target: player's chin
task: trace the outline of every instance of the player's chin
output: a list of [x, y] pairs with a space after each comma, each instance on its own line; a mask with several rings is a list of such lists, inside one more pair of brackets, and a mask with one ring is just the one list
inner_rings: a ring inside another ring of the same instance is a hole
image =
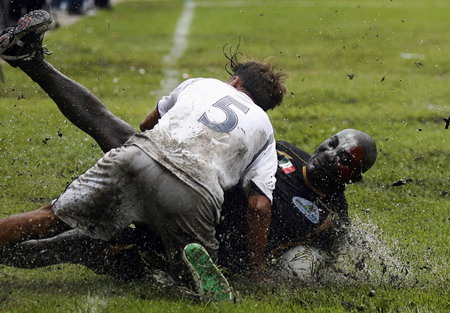
[[336, 177], [337, 179], [339, 175], [335, 169], [329, 166], [325, 163], [326, 164], [320, 164], [320, 166], [316, 167], [315, 168], [316, 173], [320, 173], [320, 176], [324, 178], [323, 179], [328, 181], [331, 180], [336, 180]]
[[315, 158], [311, 158], [306, 165], [309, 173], [314, 173], [314, 176], [324, 176], [322, 175], [326, 173], [326, 170], [322, 162], [317, 157]]

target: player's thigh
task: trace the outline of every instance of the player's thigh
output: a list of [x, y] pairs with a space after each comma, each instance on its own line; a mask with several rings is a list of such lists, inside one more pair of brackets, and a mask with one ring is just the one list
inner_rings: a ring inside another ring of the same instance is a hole
[[197, 242], [203, 245], [213, 255], [219, 246], [215, 237], [215, 226], [218, 219], [219, 209], [215, 203], [189, 186], [165, 168], [155, 161], [153, 166], [139, 169], [139, 184], [141, 189], [140, 194], [144, 196], [144, 203], [145, 209], [140, 217], [140, 221], [146, 223], [160, 235], [166, 247], [173, 250], [180, 252], [185, 245], [192, 242]]
[[138, 192], [138, 185], [135, 179], [135, 174], [131, 171], [136, 152], [141, 152], [137, 147], [122, 147], [110, 151], [92, 167], [69, 185], [66, 190], [53, 204], [53, 210], [59, 218], [74, 228], [79, 229], [91, 237], [108, 240], [115, 234], [129, 225], [139, 213], [139, 209], [144, 208]]

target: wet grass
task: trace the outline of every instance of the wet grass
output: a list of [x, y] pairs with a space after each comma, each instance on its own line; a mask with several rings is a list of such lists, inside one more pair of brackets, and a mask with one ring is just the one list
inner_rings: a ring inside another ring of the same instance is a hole
[[[1, 267], [0, 311], [13, 312], [182, 312], [343, 312], [352, 311], [381, 312], [446, 312], [449, 308], [449, 206], [450, 166], [449, 132], [443, 119], [450, 116], [450, 78], [449, 43], [445, 35], [450, 27], [450, 6], [446, 0], [394, 1], [216, 1], [198, 1], [187, 52], [178, 63], [180, 76], [191, 77], [200, 76], [227, 79], [221, 48], [228, 43], [236, 44], [240, 37], [243, 54], [259, 59], [274, 55], [278, 67], [289, 73], [288, 94], [282, 107], [270, 113], [278, 139], [290, 141], [310, 152], [324, 139], [343, 128], [358, 128], [374, 136], [379, 149], [379, 161], [367, 174], [364, 182], [347, 188], [351, 216], [377, 225], [383, 239], [392, 246], [398, 258], [409, 265], [415, 281], [401, 286], [367, 280], [345, 286], [283, 287], [256, 287], [244, 283], [238, 286], [245, 299], [239, 304], [198, 304], [152, 289], [147, 280], [125, 283], [94, 274], [78, 266], [59, 266], [30, 271]], [[46, 45], [55, 52], [48, 59], [58, 68], [96, 93], [114, 112], [135, 126], [153, 107], [158, 97], [163, 77], [161, 58], [170, 50], [173, 30], [182, 8], [182, 1], [126, 1], [110, 11], [87, 18], [68, 28], [52, 31], [46, 38]], [[50, 100], [21, 72], [1, 64], [7, 81], [0, 86], [0, 214], [4, 216], [33, 209], [56, 197], [72, 179], [90, 167], [102, 154], [92, 140], [65, 120]]]

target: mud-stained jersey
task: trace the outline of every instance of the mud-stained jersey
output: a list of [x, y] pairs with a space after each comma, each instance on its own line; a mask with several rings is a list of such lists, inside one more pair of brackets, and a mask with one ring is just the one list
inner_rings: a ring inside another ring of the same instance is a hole
[[215, 79], [196, 78], [187, 80], [181, 84], [168, 96], [162, 98], [158, 103], [158, 110], [161, 117], [155, 128], [135, 135], [125, 144], [135, 144], [186, 183], [208, 198], [212, 197], [219, 207], [223, 201], [223, 191], [239, 183], [248, 192], [252, 181], [271, 201], [274, 187], [277, 162], [273, 129], [267, 114], [246, 95], [230, 85]]

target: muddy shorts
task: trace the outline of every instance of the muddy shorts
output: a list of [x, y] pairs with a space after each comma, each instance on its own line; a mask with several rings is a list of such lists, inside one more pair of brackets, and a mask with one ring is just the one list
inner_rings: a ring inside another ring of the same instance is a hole
[[183, 182], [136, 146], [125, 146], [110, 151], [91, 168], [71, 183], [66, 190], [53, 204], [53, 210], [60, 219], [71, 226], [94, 238], [108, 240], [132, 223], [143, 223], [149, 226], [156, 234], [160, 236], [168, 253], [169, 261], [179, 264], [181, 260], [181, 252], [185, 245], [192, 242], [201, 243], [214, 258], [219, 247], [215, 236], [215, 224], [218, 219], [219, 210], [214, 203], [206, 199], [193, 189]]

